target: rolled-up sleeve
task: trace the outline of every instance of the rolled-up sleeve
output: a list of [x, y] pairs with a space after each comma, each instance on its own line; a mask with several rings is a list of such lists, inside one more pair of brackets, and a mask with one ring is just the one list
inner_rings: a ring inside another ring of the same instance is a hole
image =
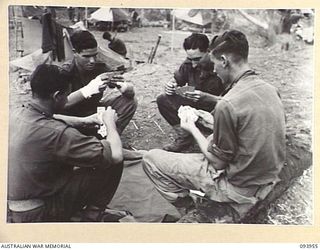
[[236, 130], [235, 125], [237, 121], [235, 116], [233, 110], [232, 106], [227, 102], [221, 99], [217, 105], [214, 114], [214, 125], [213, 138], [208, 147], [208, 151], [210, 152], [220, 159], [225, 162], [230, 162], [234, 158], [236, 151], [238, 147], [238, 143], [236, 135]]
[[55, 142], [54, 150], [54, 154], [57, 158], [57, 161], [70, 165], [81, 167], [109, 167], [111, 164], [111, 150], [110, 146], [108, 142], [104, 140], [99, 140], [92, 136], [85, 136], [75, 129], [70, 127], [65, 128], [57, 138]]

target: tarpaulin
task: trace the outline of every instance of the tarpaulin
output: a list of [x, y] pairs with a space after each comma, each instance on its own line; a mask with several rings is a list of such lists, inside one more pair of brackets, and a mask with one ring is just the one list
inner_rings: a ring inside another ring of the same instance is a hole
[[165, 215], [168, 214], [178, 218], [179, 214], [175, 207], [162, 197], [155, 188], [153, 183], [149, 179], [142, 168], [142, 161], [141, 157], [134, 157], [134, 155], [139, 155], [141, 151], [131, 153], [133, 154], [129, 157], [125, 156], [125, 165], [121, 181], [116, 193], [109, 206], [114, 209], [127, 210], [131, 212], [137, 222], [161, 222]]

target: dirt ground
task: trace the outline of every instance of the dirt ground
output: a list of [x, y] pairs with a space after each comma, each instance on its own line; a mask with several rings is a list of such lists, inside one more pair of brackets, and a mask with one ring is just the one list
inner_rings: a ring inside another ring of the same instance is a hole
[[[158, 34], [163, 35], [153, 64], [144, 63], [135, 65], [133, 70], [125, 74], [125, 78], [129, 80], [134, 84], [139, 104], [134, 117], [122, 135], [124, 145], [137, 149], [145, 149], [160, 148], [173, 139], [174, 134], [172, 129], [161, 116], [157, 110], [156, 97], [164, 91], [164, 85], [173, 75], [174, 70], [181, 64], [185, 57], [182, 47], [183, 39], [189, 34], [179, 32], [173, 37], [168, 29], [162, 28], [148, 27], [150, 28], [137, 28], [125, 33], [118, 33], [117, 37], [123, 40], [129, 49], [128, 56], [134, 60], [147, 61], [151, 49], [155, 44]], [[262, 39], [254, 34], [249, 34], [248, 38], [251, 45], [249, 60], [252, 66], [261, 77], [278, 88], [281, 94], [286, 113], [287, 125], [287, 133], [295, 136], [299, 143], [312, 151], [313, 78], [313, 46], [306, 45], [301, 42], [294, 42], [288, 51], [281, 51], [279, 43], [270, 48], [262, 47]], [[299, 177], [294, 183], [275, 203], [269, 207], [267, 218], [260, 223], [307, 225], [313, 223], [312, 167]], [[18, 73], [10, 72], [10, 108], [15, 108], [28, 99], [31, 91], [22, 91], [23, 87], [13, 84]], [[102, 31], [92, 31], [103, 48], [108, 44], [102, 39]], [[15, 56], [11, 45], [11, 58]]]

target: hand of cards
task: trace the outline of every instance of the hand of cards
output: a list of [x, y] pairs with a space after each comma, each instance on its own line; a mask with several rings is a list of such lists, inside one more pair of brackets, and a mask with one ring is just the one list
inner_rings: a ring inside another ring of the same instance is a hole
[[193, 108], [189, 106], [180, 106], [180, 108], [178, 110], [178, 115], [181, 120], [187, 120], [185, 119], [192, 121], [192, 122], [196, 122], [198, 119], [199, 118], [197, 114], [196, 113], [196, 109]]
[[185, 93], [187, 92], [191, 92], [195, 91], [195, 87], [193, 86], [185, 86], [177, 88], [175, 92], [176, 94], [181, 96], [184, 97], [185, 97]]
[[123, 76], [120, 75], [119, 72], [106, 72], [99, 75], [102, 81], [110, 88], [121, 88], [121, 86], [117, 83], [120, 82], [124, 82], [124, 80]]
[[106, 127], [103, 123], [102, 116], [103, 112], [106, 110], [105, 107], [97, 107], [97, 112], [98, 118], [100, 122], [100, 127], [98, 131], [96, 132], [99, 134], [104, 138], [107, 136], [107, 131]]

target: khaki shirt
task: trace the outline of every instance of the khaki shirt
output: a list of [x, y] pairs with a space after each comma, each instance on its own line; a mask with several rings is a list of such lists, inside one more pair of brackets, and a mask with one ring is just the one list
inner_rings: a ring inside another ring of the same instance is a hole
[[61, 120], [54, 119], [51, 114], [39, 109], [33, 105], [29, 105], [14, 112], [10, 118], [9, 145], [8, 176], [8, 200], [22, 200], [47, 197], [56, 193], [67, 183], [72, 174], [74, 166], [90, 168], [105, 167], [111, 166], [111, 151], [109, 143], [104, 140], [100, 141], [94, 137], [86, 136], [82, 134], [77, 130], [69, 126]]
[[275, 87], [259, 79], [257, 75], [249, 75], [240, 79], [228, 93], [218, 103], [214, 111], [214, 124], [213, 139], [207, 150], [228, 164], [226, 168], [226, 180], [235, 186], [240, 187], [260, 186], [278, 181], [278, 175], [284, 163], [286, 150], [285, 141], [285, 117], [282, 103]]

